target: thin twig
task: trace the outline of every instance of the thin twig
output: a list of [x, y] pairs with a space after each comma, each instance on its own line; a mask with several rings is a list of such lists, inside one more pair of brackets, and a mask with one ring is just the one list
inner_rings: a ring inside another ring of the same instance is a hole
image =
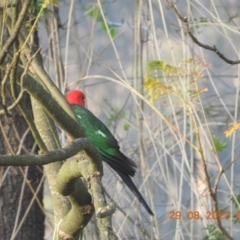
[[177, 10], [173, 3], [171, 3], [166, 0], [165, 1], [166, 5], [172, 9], [174, 9], [173, 10], [178, 18], [185, 24], [187, 31], [188, 34], [193, 41], [195, 43], [199, 46], [203, 48], [214, 52], [223, 60], [228, 63], [232, 65], [239, 64], [240, 62], [240, 60], [232, 60], [228, 59], [225, 55], [220, 52], [215, 45], [211, 46], [201, 43], [192, 33], [189, 26], [188, 19], [187, 17], [182, 17]]
[[31, 0], [25, 0], [24, 2], [23, 0], [23, 5], [21, 11], [19, 15], [19, 17], [12, 31], [10, 36], [6, 42], [1, 48], [0, 55], [0, 64], [2, 63], [5, 57], [8, 52], [9, 48], [10, 48], [17, 37], [25, 17], [26, 17], [27, 11], [31, 3]]

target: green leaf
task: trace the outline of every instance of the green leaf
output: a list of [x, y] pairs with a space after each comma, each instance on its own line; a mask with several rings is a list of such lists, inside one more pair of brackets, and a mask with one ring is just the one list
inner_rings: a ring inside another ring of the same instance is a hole
[[163, 61], [159, 60], [152, 60], [148, 62], [148, 68], [147, 72], [149, 73], [149, 72], [157, 70], [162, 71], [168, 75], [177, 74], [178, 71], [176, 67], [170, 65]]
[[236, 201], [234, 197], [230, 195], [229, 197], [230, 197], [231, 202], [235, 205], [235, 209], [238, 210], [240, 209], [238, 205], [240, 205], [240, 194], [236, 196], [237, 202]]
[[113, 27], [111, 27], [110, 30], [110, 34], [113, 40], [114, 37], [115, 39], [116, 33], [116, 29]]
[[201, 23], [207, 23], [208, 21], [208, 19], [204, 17], [201, 17], [200, 20]]
[[[116, 28], [114, 26], [110, 26], [108, 25], [110, 33], [111, 38], [113, 39], [116, 35]], [[107, 27], [105, 23], [103, 22], [102, 21], [101, 27], [103, 31], [103, 32], [107, 32]]]
[[[213, 142], [215, 146], [217, 152], [220, 152], [226, 148], [227, 145], [228, 144], [224, 142], [220, 142], [216, 136], [212, 135]], [[214, 151], [213, 148], [212, 151]]]
[[[125, 116], [126, 118], [126, 112], [124, 111], [119, 112], [119, 109], [117, 108], [113, 108], [113, 113], [112, 113], [109, 115], [108, 124], [107, 123], [108, 127], [111, 127], [113, 123], [118, 121], [124, 118]], [[129, 129], [125, 129], [125, 127], [124, 126], [124, 129], [127, 130]]]
[[203, 229], [207, 229], [209, 231], [209, 235], [211, 236], [207, 236], [203, 239], [206, 240], [214, 239], [223, 240], [227, 240], [227, 238], [222, 234], [217, 226], [218, 225], [210, 224], [209, 226], [208, 224], [206, 228]]
[[127, 131], [129, 130], [130, 126], [130, 124], [126, 123], [124, 125], [124, 130]]
[[105, 23], [103, 22], [102, 21], [101, 27], [103, 31], [103, 32], [107, 32], [107, 28]]
[[99, 10], [99, 7], [98, 6], [90, 5], [86, 10], [88, 14], [89, 17], [95, 19], [99, 22], [99, 21], [103, 21], [101, 14]]

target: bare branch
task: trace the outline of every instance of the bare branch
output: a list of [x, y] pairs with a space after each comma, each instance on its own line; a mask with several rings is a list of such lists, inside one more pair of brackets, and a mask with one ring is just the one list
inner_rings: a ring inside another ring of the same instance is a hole
[[67, 146], [61, 149], [56, 150], [47, 152], [47, 153], [40, 155], [0, 155], [0, 166], [30, 166], [45, 165], [50, 163], [64, 160], [71, 157], [75, 155], [79, 152], [84, 149], [88, 152], [90, 156], [93, 156], [95, 160], [97, 155], [99, 154], [86, 138], [80, 138], [82, 139], [77, 139]]
[[177, 10], [173, 3], [171, 3], [166, 0], [165, 1], [168, 7], [170, 7], [175, 13], [180, 20], [185, 24], [187, 31], [188, 34], [193, 41], [194, 42], [198, 45], [203, 48], [214, 52], [223, 60], [228, 63], [232, 65], [239, 64], [240, 62], [240, 60], [236, 60], [234, 61], [229, 59], [223, 54], [219, 51], [215, 45], [211, 46], [201, 43], [192, 33], [189, 26], [188, 19], [187, 17], [182, 17]]
[[0, 64], [2, 63], [9, 49], [17, 37], [25, 17], [26, 17], [26, 14], [31, 2], [31, 0], [25, 0], [23, 3], [23, 5], [21, 11], [19, 15], [19, 17], [12, 31], [10, 36], [6, 42], [2, 47], [0, 53]]

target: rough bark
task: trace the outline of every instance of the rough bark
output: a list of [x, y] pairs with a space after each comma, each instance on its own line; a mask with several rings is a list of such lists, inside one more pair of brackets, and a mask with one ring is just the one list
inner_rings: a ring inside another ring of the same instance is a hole
[[[42, 206], [43, 190], [43, 185], [41, 186], [37, 195], [38, 201], [34, 200], [26, 217], [24, 216], [34, 196], [30, 188], [30, 185], [35, 193], [39, 185], [39, 183], [42, 177], [42, 167], [27, 167], [23, 168], [19, 167], [0, 167], [0, 235], [0, 239], [29, 240], [27, 239], [42, 240], [44, 237], [44, 215], [40, 205]], [[21, 138], [27, 128], [26, 122], [18, 111], [14, 110], [12, 117], [0, 116], [0, 122], [1, 126], [0, 131], [0, 154], [15, 154], [18, 150]], [[23, 143], [25, 150], [21, 150], [21, 154], [26, 154], [26, 150], [31, 151], [34, 143], [34, 139], [29, 132]], [[29, 98], [24, 99], [25, 105], [30, 109]], [[23, 218], [25, 218], [18, 232], [17, 229]], [[25, 174], [27, 181], [23, 179]], [[16, 236], [14, 238], [15, 232]]]

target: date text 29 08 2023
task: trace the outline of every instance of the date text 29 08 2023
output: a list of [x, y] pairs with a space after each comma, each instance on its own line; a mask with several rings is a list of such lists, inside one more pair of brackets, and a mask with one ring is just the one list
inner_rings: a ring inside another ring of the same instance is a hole
[[[172, 220], [188, 219], [193, 220], [199, 220], [204, 218], [208, 220], [217, 220], [215, 219], [223, 220], [227, 220], [231, 218], [231, 213], [228, 211], [207, 211], [204, 216], [198, 211], [188, 211], [183, 214], [182, 213], [181, 211], [170, 211], [169, 215], [169, 219]], [[232, 216], [238, 220], [240, 220], [240, 211], [238, 211]]]

